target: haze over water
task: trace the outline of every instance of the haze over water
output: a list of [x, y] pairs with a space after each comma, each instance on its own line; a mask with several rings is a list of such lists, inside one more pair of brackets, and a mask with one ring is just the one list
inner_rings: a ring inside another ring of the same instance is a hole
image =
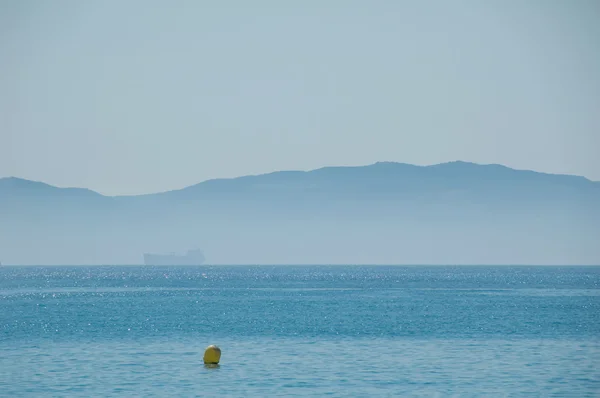
[[[296, 396], [558, 396], [593, 397], [600, 391], [600, 127], [600, 5], [598, 1], [485, 0], [283, 2], [274, 0], [205, 2], [184, 0], [64, 1], [17, 0], [0, 2], [0, 397], [67, 397]], [[144, 253], [184, 252], [201, 248], [212, 267], [118, 267], [103, 264], [141, 264]], [[202, 365], [202, 350], [213, 343], [223, 350], [221, 367], [209, 370]], [[473, 264], [477, 266], [356, 266], [343, 264]], [[485, 266], [481, 264], [545, 264], [549, 267]], [[249, 263], [275, 266], [229, 266]]]
[[[194, 267], [0, 267], [0, 396], [321, 396], [567, 396], [596, 397], [600, 386], [600, 267], [500, 267], [279, 266]], [[220, 369], [205, 369], [202, 364], [203, 349], [210, 344], [218, 344], [223, 351]]]

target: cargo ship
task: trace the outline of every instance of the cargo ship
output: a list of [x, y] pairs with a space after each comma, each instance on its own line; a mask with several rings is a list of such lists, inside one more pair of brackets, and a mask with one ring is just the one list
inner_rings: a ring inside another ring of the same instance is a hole
[[198, 249], [193, 250], [188, 250], [186, 254], [182, 255], [177, 254], [173, 253], [167, 254], [158, 254], [144, 253], [144, 264], [147, 265], [162, 265], [160, 266], [169, 265], [200, 265], [204, 263], [205, 259], [202, 251]]

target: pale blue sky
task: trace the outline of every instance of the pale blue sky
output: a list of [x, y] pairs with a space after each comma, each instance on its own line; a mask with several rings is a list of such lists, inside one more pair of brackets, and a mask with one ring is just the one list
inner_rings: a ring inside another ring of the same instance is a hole
[[551, 172], [577, 174], [600, 181], [600, 4], [597, 0], [311, 1], [232, 1], [0, 0], [0, 177], [13, 175], [63, 186], [83, 186], [109, 194], [145, 193], [182, 187], [207, 179], [290, 169], [310, 169], [328, 165], [357, 165], [386, 160], [420, 164], [438, 163], [457, 159]]

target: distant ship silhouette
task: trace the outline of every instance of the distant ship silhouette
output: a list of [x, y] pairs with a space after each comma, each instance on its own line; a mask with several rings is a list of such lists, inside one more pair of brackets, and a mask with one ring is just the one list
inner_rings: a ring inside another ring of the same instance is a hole
[[188, 250], [185, 255], [179, 255], [174, 253], [166, 254], [158, 254], [144, 253], [144, 265], [200, 265], [204, 263], [205, 259], [202, 251], [198, 249], [194, 250]]

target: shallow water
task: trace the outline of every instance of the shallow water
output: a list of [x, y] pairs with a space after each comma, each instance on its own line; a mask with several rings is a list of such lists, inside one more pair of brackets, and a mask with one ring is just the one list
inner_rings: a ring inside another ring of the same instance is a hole
[[[600, 386], [600, 267], [262, 267], [0, 267], [0, 396], [211, 396], [435, 396], [599, 396]], [[208, 344], [218, 344], [223, 352], [221, 367], [212, 370], [202, 365], [202, 352]]]

